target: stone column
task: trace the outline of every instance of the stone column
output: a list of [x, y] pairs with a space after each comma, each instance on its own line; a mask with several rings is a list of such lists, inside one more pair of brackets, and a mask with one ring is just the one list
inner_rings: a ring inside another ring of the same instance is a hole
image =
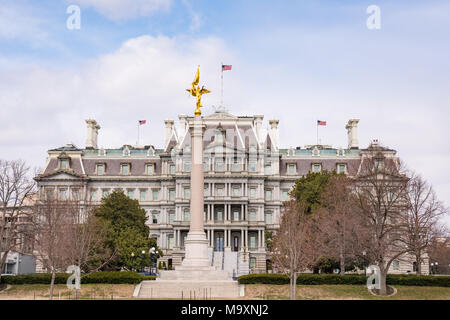
[[190, 186], [191, 190], [190, 209], [191, 213], [190, 222], [190, 228], [185, 243], [185, 258], [182, 264], [181, 269], [201, 270], [209, 267], [208, 250], [208, 241], [204, 229], [203, 213], [204, 209], [204, 192], [203, 157], [203, 134], [205, 127], [201, 116], [195, 116], [193, 122], [190, 126], [191, 142], [191, 169]]

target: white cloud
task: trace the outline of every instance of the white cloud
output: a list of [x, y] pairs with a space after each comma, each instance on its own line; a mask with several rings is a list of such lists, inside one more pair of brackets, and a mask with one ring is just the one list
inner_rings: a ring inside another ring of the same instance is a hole
[[156, 11], [163, 10], [167, 10], [171, 7], [172, 0], [75, 0], [71, 3], [76, 3], [84, 7], [92, 7], [101, 14], [112, 20], [117, 21], [132, 19], [139, 17], [147, 16]]
[[141, 127], [141, 143], [150, 144], [161, 147], [163, 142], [164, 118], [175, 118], [180, 113], [193, 113], [195, 101], [186, 91], [194, 77], [197, 65], [201, 64], [201, 82], [214, 92], [204, 98], [204, 105], [217, 104], [220, 79], [220, 62], [223, 57], [235, 60], [232, 54], [221, 39], [212, 37], [197, 39], [182, 37], [169, 38], [165, 37], [143, 36], [126, 41], [117, 51], [99, 57], [77, 68], [57, 68], [12, 64], [16, 66], [3, 69], [0, 63], [0, 107], [2, 111], [0, 137], [0, 158], [23, 158], [28, 160], [34, 165], [42, 166], [46, 156], [46, 150], [72, 142], [83, 148], [85, 140], [85, 126], [84, 119], [95, 118], [102, 126], [99, 137], [99, 144], [106, 147], [118, 147], [126, 143], [134, 144], [136, 140], [137, 120], [146, 119], [149, 124]]

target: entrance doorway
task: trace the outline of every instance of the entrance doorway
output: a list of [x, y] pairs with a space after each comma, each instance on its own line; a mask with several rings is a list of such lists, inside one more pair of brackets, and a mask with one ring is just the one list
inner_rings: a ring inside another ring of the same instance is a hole
[[240, 237], [236, 235], [234, 236], [233, 237], [233, 251], [238, 252], [239, 250]]
[[215, 251], [224, 251], [224, 234], [221, 232], [220, 232], [216, 234], [215, 239]]

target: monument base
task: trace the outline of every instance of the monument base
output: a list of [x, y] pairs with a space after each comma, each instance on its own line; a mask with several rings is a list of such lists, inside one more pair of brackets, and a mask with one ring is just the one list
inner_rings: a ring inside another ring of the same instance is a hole
[[206, 270], [210, 270], [210, 262], [208, 258], [208, 241], [205, 232], [192, 232], [190, 231], [187, 236], [185, 242], [185, 259], [182, 261], [182, 265], [175, 270], [202, 270], [206, 268]]

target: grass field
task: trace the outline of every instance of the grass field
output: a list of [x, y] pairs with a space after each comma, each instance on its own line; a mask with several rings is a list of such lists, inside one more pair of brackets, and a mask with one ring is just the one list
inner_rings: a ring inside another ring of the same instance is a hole
[[[299, 285], [297, 288], [297, 295], [298, 299], [309, 300], [326, 299], [324, 300], [377, 300], [381, 299], [392, 300], [432, 300], [439, 299], [450, 300], [450, 288], [434, 287], [396, 286], [397, 294], [391, 297], [380, 298], [370, 294], [365, 286], [359, 285]], [[126, 284], [86, 284], [81, 286], [80, 299], [131, 299], [135, 286]], [[0, 292], [0, 300], [47, 300], [49, 296], [48, 291], [50, 286], [46, 285], [12, 285], [8, 290]], [[242, 299], [288, 299], [289, 295], [289, 285], [270, 285], [253, 284], [245, 286], [245, 291], [246, 296]], [[74, 291], [69, 291], [66, 286], [61, 284], [55, 286], [54, 295], [55, 300], [60, 300], [74, 299]]]

